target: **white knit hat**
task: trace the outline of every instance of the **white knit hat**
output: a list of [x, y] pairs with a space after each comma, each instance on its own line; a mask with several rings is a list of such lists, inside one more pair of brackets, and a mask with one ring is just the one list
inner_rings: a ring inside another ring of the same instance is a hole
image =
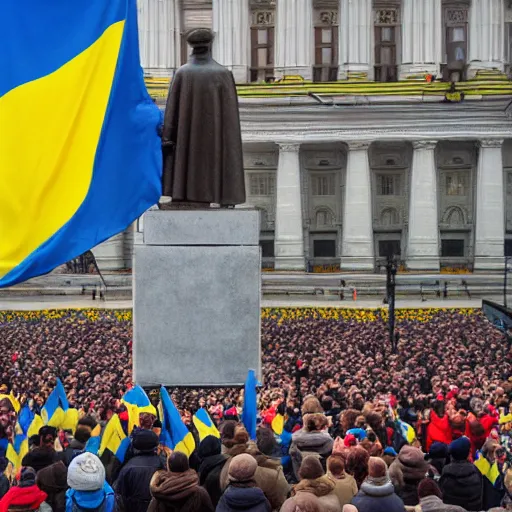
[[78, 491], [94, 491], [102, 488], [105, 481], [105, 469], [102, 463], [98, 457], [91, 453], [86, 452], [75, 457], [71, 462], [68, 469], [67, 479], [67, 483], [69, 487]]

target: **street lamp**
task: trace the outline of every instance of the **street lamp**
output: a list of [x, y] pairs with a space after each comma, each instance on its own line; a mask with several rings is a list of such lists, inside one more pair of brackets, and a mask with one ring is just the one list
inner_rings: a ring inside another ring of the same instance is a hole
[[389, 340], [393, 355], [397, 352], [397, 345], [398, 339], [395, 335], [395, 302], [396, 282], [397, 264], [392, 258], [388, 258], [386, 266], [387, 277], [386, 280], [387, 300], [388, 304], [388, 320]]

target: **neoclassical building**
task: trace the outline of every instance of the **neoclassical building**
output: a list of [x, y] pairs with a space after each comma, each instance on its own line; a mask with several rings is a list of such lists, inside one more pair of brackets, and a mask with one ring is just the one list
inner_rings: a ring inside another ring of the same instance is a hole
[[[171, 75], [188, 57], [184, 34], [192, 28], [207, 26], [215, 31], [214, 58], [232, 70], [238, 85], [244, 147], [248, 204], [261, 210], [261, 241], [264, 265], [278, 269], [301, 270], [318, 266], [339, 266], [342, 270], [373, 271], [390, 255], [398, 257], [409, 270], [436, 271], [443, 267], [462, 267], [477, 271], [502, 271], [505, 253], [512, 255], [512, 83], [509, 78], [512, 55], [512, 0], [139, 0], [139, 20], [141, 56], [149, 92], [163, 108]], [[133, 229], [95, 249], [101, 268], [118, 268], [130, 264]]]

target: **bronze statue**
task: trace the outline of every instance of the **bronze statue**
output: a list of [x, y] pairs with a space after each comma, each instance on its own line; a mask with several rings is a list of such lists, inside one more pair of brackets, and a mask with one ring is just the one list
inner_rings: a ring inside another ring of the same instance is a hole
[[188, 34], [187, 41], [193, 50], [188, 63], [179, 68], [171, 82], [165, 113], [162, 137], [163, 161], [163, 195], [172, 197], [172, 207], [189, 206], [209, 207], [210, 203], [228, 206], [244, 203], [246, 199], [241, 132], [237, 93], [232, 73], [214, 60], [210, 54], [214, 35], [210, 29], [195, 29]]

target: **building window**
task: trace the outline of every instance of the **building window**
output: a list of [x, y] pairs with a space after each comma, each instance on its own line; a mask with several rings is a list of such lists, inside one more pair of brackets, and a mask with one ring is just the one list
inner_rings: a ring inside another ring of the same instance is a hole
[[311, 176], [311, 180], [312, 196], [331, 196], [335, 195], [335, 178], [334, 174], [322, 174], [318, 175]]
[[507, 21], [505, 24], [505, 61], [509, 68], [509, 72], [511, 71], [512, 63], [512, 21]]
[[451, 196], [466, 196], [468, 192], [467, 175], [460, 173], [451, 173], [446, 175], [446, 195]]
[[398, 8], [390, 9], [377, 9], [375, 12], [375, 81], [382, 82], [392, 82], [398, 80], [398, 60], [397, 49], [399, 46], [399, 33], [400, 29], [399, 12]]
[[249, 180], [249, 191], [251, 196], [270, 196], [274, 195], [275, 191], [275, 173], [251, 173]]
[[274, 77], [274, 30], [275, 14], [273, 10], [258, 10], [252, 12], [251, 41], [251, 82], [265, 82], [272, 81]]
[[321, 82], [336, 81], [338, 77], [338, 14], [338, 10], [317, 10], [315, 13], [315, 55], [314, 78], [314, 82]]
[[508, 256], [512, 257], [512, 239], [505, 239], [505, 256]]
[[382, 175], [377, 175], [377, 195], [382, 196], [396, 196], [400, 195], [400, 176], [398, 175], [380, 174]]
[[455, 82], [463, 80], [466, 66], [468, 49], [468, 6], [464, 4], [449, 4], [445, 5], [444, 14], [444, 24], [445, 28], [444, 35], [444, 55], [445, 53], [444, 79], [448, 81]]
[[272, 240], [260, 240], [260, 245], [262, 252], [262, 257], [265, 258], [273, 258], [275, 254], [274, 251], [274, 241]]
[[325, 209], [321, 209], [316, 212], [315, 221], [316, 227], [326, 228], [327, 227], [332, 227], [334, 222], [333, 216], [330, 211], [329, 211]]
[[460, 257], [458, 258], [464, 257], [464, 240], [458, 239], [448, 239], [446, 240], [441, 240], [441, 256], [444, 257]]
[[401, 255], [401, 245], [400, 240], [379, 240], [379, 257], [384, 258], [393, 258]]
[[313, 253], [315, 258], [332, 258], [336, 257], [336, 240], [330, 239], [332, 240], [313, 240]]

